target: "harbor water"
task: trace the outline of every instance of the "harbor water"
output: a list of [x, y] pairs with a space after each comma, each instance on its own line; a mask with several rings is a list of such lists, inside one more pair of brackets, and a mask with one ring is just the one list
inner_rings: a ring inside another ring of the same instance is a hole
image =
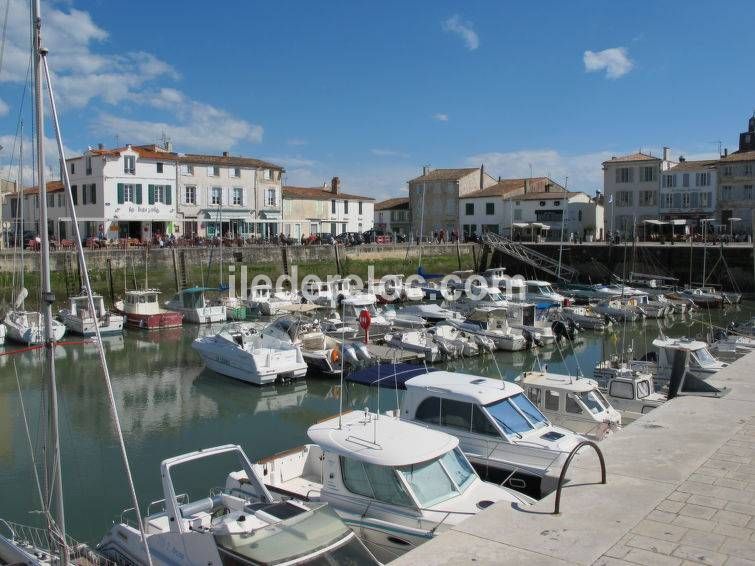
[[[123, 336], [105, 338], [113, 385], [142, 511], [150, 502], [163, 498], [159, 467], [162, 459], [189, 451], [229, 443], [239, 443], [253, 460], [305, 443], [308, 426], [339, 411], [339, 379], [314, 376], [289, 384], [257, 388], [204, 370], [200, 358], [191, 348], [192, 339], [211, 330], [206, 327], [187, 326], [153, 333], [129, 330]], [[85, 343], [73, 343], [57, 348], [56, 361], [60, 391], [62, 455], [67, 530], [76, 539], [95, 543], [130, 504], [126, 482], [115, 439], [95, 347]], [[34, 446], [34, 457], [41, 462], [46, 396], [43, 381], [43, 351], [35, 350], [0, 356], [0, 517], [27, 524], [40, 524], [39, 505], [29, 442]], [[637, 357], [652, 349], [652, 341], [661, 333], [670, 336], [698, 336], [712, 325], [747, 320], [755, 310], [755, 302], [749, 301], [724, 310], [700, 311], [690, 316], [676, 315], [664, 320], [647, 320], [616, 327], [604, 333], [582, 331], [579, 343], [512, 353], [507, 352], [450, 362], [445, 366], [456, 371], [511, 380], [523, 371], [545, 367], [556, 373], [591, 376], [594, 364], [631, 344]], [[350, 384], [344, 392], [344, 408], [394, 410], [402, 393]], [[224, 476], [191, 478], [196, 488], [223, 485]], [[24, 406], [31, 435], [27, 438], [21, 400]], [[7, 344], [0, 353], [14, 352], [15, 347]]]

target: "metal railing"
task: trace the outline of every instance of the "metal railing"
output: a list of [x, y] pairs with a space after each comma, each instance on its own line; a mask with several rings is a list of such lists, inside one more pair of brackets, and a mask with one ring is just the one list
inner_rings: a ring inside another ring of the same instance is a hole
[[559, 478], [556, 491], [555, 506], [553, 514], [557, 515], [560, 514], [560, 509], [561, 493], [567, 470], [575, 454], [584, 446], [591, 446], [595, 451], [599, 459], [601, 468], [601, 484], [606, 484], [606, 468], [603, 454], [595, 442], [587, 440], [584, 440], [572, 449], [567, 458], [562, 468]]
[[516, 242], [502, 236], [490, 233], [483, 234], [483, 242], [492, 249], [499, 251], [521, 262], [548, 273], [562, 280], [569, 282], [574, 280], [578, 274], [577, 270], [556, 260], [527, 246], [525, 242]]

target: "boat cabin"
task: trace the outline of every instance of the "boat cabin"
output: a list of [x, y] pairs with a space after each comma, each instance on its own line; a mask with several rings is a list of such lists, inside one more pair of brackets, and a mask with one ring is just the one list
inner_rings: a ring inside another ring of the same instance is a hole
[[525, 372], [517, 379], [531, 402], [555, 424], [597, 440], [601, 440], [611, 432], [621, 427], [621, 415], [600, 391], [597, 381], [586, 378], [578, 378], [545, 372]]
[[134, 314], [145, 315], [158, 314], [162, 311], [159, 301], [160, 291], [153, 289], [148, 290], [140, 290], [126, 291], [126, 295], [123, 301], [124, 311], [128, 314]]
[[661, 380], [670, 380], [672, 375], [675, 356], [677, 352], [687, 353], [687, 371], [699, 378], [706, 378], [728, 365], [727, 363], [720, 361], [711, 354], [708, 348], [708, 344], [704, 342], [682, 338], [658, 338], [652, 342], [657, 350], [657, 364], [656, 379]]
[[[87, 295], [70, 297], [69, 300], [69, 312], [70, 316], [83, 319], [92, 318], [89, 309], [89, 301]], [[105, 308], [103, 297], [95, 293], [92, 298], [95, 306], [95, 314], [94, 318], [98, 319], [104, 317], [107, 312]]]
[[254, 302], [265, 302], [269, 301], [272, 295], [272, 289], [271, 285], [267, 284], [259, 284], [253, 286], [249, 288], [247, 300]]
[[565, 297], [557, 293], [549, 282], [540, 280], [526, 280], [526, 300], [532, 302], [551, 301], [559, 304], [560, 305], [564, 303]]

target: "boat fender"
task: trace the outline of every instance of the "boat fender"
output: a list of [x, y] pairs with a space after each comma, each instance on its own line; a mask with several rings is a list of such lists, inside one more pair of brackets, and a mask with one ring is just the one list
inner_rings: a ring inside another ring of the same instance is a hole
[[335, 364], [336, 363], [340, 360], [341, 356], [339, 351], [338, 348], [333, 348], [331, 351], [330, 358], [331, 362]]

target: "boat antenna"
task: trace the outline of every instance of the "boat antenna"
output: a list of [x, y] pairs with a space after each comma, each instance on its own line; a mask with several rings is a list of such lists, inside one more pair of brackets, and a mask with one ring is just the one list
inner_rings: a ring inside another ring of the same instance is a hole
[[[47, 59], [47, 49], [41, 47], [41, 38], [40, 0], [34, 0], [34, 18], [35, 44], [37, 51], [35, 63], [35, 78], [37, 123], [38, 173], [41, 196], [45, 190], [44, 182], [44, 142], [40, 67], [43, 68], [49, 96], [50, 108], [60, 161], [64, 186], [72, 221], [75, 242], [80, 264], [84, 268], [81, 275], [86, 292], [89, 308], [92, 313], [96, 312], [93, 293], [74, 205], [68, 171], [65, 158], [65, 153]], [[129, 488], [148, 565], [152, 566], [152, 560], [134, 484], [107, 363], [98, 322], [94, 324], [97, 349], [111, 412]], [[53, 297], [50, 287], [49, 265], [47, 271], [43, 270], [44, 285], [45, 313], [48, 345], [46, 349], [51, 369], [51, 387], [55, 387], [54, 358], [55, 341], [49, 341], [52, 336], [52, 307]], [[40, 199], [43, 259], [46, 264], [49, 259], [49, 237], [47, 231], [47, 207], [46, 196]], [[65, 565], [68, 560], [65, 537], [61, 539], [61, 557]], [[54, 452], [58, 462], [54, 483], [60, 484], [60, 457], [59, 449]], [[63, 529], [62, 491], [59, 491], [59, 527]], [[51, 396], [53, 403], [58, 404], [54, 389]]]

